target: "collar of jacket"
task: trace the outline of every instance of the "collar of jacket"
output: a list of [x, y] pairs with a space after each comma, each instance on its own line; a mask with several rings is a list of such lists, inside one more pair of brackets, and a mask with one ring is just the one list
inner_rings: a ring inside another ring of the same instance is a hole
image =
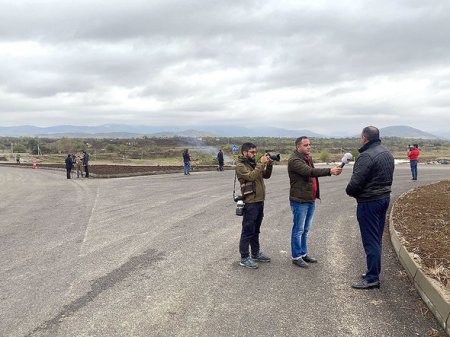
[[242, 155], [239, 155], [238, 157], [238, 161], [244, 164], [246, 164], [250, 166], [254, 169], [256, 166], [256, 161], [251, 161], [246, 157]]
[[[305, 160], [306, 162], [308, 161], [306, 157], [308, 156], [304, 154], [299, 152], [300, 151], [296, 150], [294, 152], [296, 155], [297, 156], [301, 159]], [[311, 160], [312, 162], [312, 158], [310, 154], [309, 157]]]
[[380, 144], [381, 142], [380, 138], [375, 140], [369, 141], [369, 142], [365, 144], [358, 150], [360, 154], [361, 153], [365, 151], [374, 144]]

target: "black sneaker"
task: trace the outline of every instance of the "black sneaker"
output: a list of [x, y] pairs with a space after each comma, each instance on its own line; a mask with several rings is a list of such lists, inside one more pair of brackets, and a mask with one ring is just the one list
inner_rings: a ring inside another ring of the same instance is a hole
[[260, 252], [259, 251], [257, 255], [252, 255], [252, 258], [254, 261], [266, 263], [264, 262], [270, 262], [271, 260], [271, 258], [267, 256]]
[[303, 260], [308, 263], [317, 263], [317, 259], [311, 257], [307, 255], [306, 255], [302, 257]]
[[369, 282], [364, 279], [365, 280], [361, 280], [356, 283], [352, 285], [352, 288], [357, 289], [367, 289], [380, 288], [380, 281]]
[[301, 257], [297, 259], [293, 259], [292, 262], [295, 265], [302, 268], [309, 268], [308, 262], [307, 264]]

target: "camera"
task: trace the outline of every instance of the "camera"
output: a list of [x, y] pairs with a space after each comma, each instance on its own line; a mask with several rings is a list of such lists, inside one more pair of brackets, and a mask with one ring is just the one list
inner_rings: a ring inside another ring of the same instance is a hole
[[243, 200], [239, 200], [238, 202], [237, 200], [236, 209], [236, 215], [239, 216], [243, 216], [244, 212], [244, 208], [245, 204], [244, 204]]
[[243, 216], [244, 212], [244, 208], [245, 204], [243, 200], [244, 200], [244, 196], [240, 196], [240, 195], [238, 196], [233, 196], [234, 201], [237, 202], [236, 207], [236, 215], [241, 216]]
[[275, 153], [267, 152], [264, 154], [269, 157], [271, 160], [276, 161], [280, 161], [280, 157], [281, 158], [279, 153]]

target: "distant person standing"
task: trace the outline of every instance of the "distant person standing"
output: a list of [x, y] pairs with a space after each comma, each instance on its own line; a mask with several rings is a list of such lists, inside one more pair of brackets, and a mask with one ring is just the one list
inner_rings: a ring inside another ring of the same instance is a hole
[[190, 175], [191, 165], [190, 163], [191, 159], [189, 154], [189, 150], [187, 149], [186, 148], [183, 152], [183, 156], [184, 170], [184, 175]]
[[410, 161], [410, 165], [412, 176], [412, 180], [417, 180], [417, 165], [418, 159], [420, 152], [418, 148], [418, 144], [413, 144], [413, 146], [409, 145], [408, 144], [408, 149], [407, 156], [409, 157]]
[[218, 165], [219, 165], [218, 170], [220, 171], [224, 171], [224, 155], [222, 149], [220, 149], [217, 155]]
[[89, 155], [84, 149], [83, 153], [83, 157], [82, 160], [83, 166], [85, 173], [85, 177], [88, 178], [89, 176]]
[[351, 179], [346, 188], [346, 193], [350, 196], [355, 198], [357, 202], [357, 209], [356, 213], [361, 235], [363, 245], [366, 256], [367, 270], [359, 281], [351, 286], [356, 289], [371, 289], [380, 287], [380, 281], [379, 277], [381, 270], [382, 240], [387, 210], [390, 202], [391, 185], [393, 181], [394, 163], [394, 158], [387, 148], [382, 145], [379, 136], [379, 129], [373, 126], [368, 126], [363, 129], [360, 142], [363, 146], [359, 149], [360, 154], [355, 163]]
[[67, 158], [65, 160], [65, 165], [67, 173], [67, 179], [70, 179], [71, 177], [71, 171], [73, 166], [73, 162], [71, 154], [68, 154]]
[[80, 155], [77, 155], [75, 159], [75, 165], [77, 173], [77, 178], [79, 178], [81, 173], [81, 177], [83, 177], [83, 166], [82, 160]]
[[16, 158], [17, 165], [18, 164], [20, 164], [20, 154], [18, 154]]

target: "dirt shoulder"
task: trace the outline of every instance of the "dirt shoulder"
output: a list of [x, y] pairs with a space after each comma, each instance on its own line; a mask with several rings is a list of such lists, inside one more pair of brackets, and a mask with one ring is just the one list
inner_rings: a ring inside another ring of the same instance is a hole
[[443, 181], [433, 184], [419, 187], [407, 193], [397, 200], [393, 214], [393, 219], [396, 229], [404, 240], [403, 244], [408, 251], [419, 256], [424, 270], [428, 275], [442, 283], [450, 291], [450, 181]]

